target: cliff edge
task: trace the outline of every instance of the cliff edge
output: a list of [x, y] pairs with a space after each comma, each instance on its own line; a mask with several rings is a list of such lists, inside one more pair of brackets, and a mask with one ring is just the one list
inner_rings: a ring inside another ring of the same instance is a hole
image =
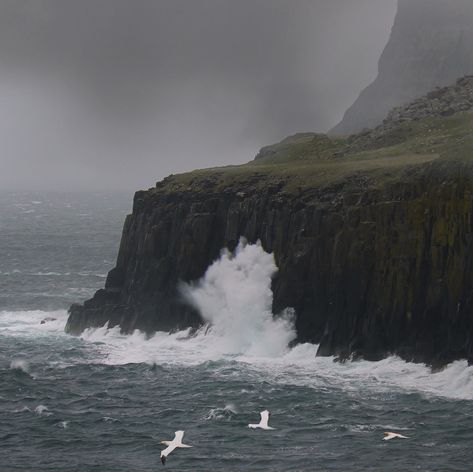
[[345, 139], [308, 133], [292, 136], [278, 144], [263, 148], [257, 159], [245, 165], [202, 170], [166, 178], [151, 189], [135, 194], [132, 214], [126, 218], [116, 267], [109, 272], [105, 287], [82, 305], [72, 305], [66, 330], [75, 335], [90, 327], [119, 325], [124, 332], [172, 330], [201, 324], [200, 315], [182, 301], [177, 289], [178, 282], [198, 280], [224, 247], [233, 249], [242, 235], [252, 242], [260, 240], [265, 251], [274, 253], [279, 272], [273, 281], [274, 314], [289, 306], [295, 308], [297, 341], [319, 343], [319, 355], [358, 356], [375, 360], [394, 353], [405, 359], [441, 365], [459, 358], [473, 359], [473, 77], [465, 77], [449, 88], [438, 90], [405, 107], [393, 111], [380, 127]]

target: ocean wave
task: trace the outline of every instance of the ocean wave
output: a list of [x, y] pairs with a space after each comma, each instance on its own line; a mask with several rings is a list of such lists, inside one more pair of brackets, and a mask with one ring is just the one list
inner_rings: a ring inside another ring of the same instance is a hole
[[14, 336], [36, 337], [42, 334], [64, 334], [64, 329], [68, 314], [66, 310], [45, 311], [39, 310], [28, 310], [24, 311], [0, 311], [0, 334]]
[[182, 284], [180, 288], [185, 300], [197, 309], [213, 334], [214, 347], [227, 354], [243, 354], [267, 357], [279, 357], [288, 351], [288, 345], [296, 336], [293, 310], [289, 308], [279, 316], [273, 316], [272, 311], [273, 294], [271, 288], [272, 279], [278, 270], [273, 255], [265, 252], [260, 243], [249, 244], [242, 238], [233, 253], [227, 250], [222, 251], [220, 258], [210, 265], [203, 278], [192, 284]]
[[[188, 302], [198, 309], [208, 324], [196, 332], [189, 330], [174, 333], [158, 332], [151, 336], [138, 331], [128, 335], [121, 334], [120, 327], [88, 329], [75, 341], [87, 347], [71, 358], [71, 362], [107, 365], [144, 364], [163, 366], [201, 367], [218, 372], [219, 376], [238, 376], [245, 372], [258, 377], [262, 381], [276, 385], [280, 384], [306, 387], [324, 391], [339, 389], [357, 396], [368, 389], [374, 395], [390, 396], [393, 391], [414, 392], [451, 398], [473, 400], [473, 368], [465, 361], [454, 362], [442, 370], [434, 373], [425, 365], [408, 363], [397, 357], [390, 357], [379, 362], [359, 361], [339, 363], [332, 358], [316, 357], [318, 346], [311, 344], [300, 344], [291, 349], [287, 346], [296, 335], [290, 313], [276, 317], [271, 312], [272, 299], [271, 279], [277, 269], [272, 255], [265, 252], [259, 244], [251, 245], [242, 241], [234, 253], [224, 251], [219, 260], [210, 266], [203, 278], [193, 284], [183, 285], [181, 289]], [[28, 337], [35, 340], [51, 341], [51, 350], [63, 352], [72, 341], [63, 331], [68, 316], [65, 310], [52, 312], [36, 311], [0, 312], [0, 335]], [[61, 342], [61, 349], [55, 349], [55, 342]], [[51, 360], [58, 367], [57, 358]]]
[[16, 269], [11, 271], [0, 271], [0, 275], [4, 275], [23, 274], [27, 276], [65, 276], [69, 277], [70, 276], [89, 277], [106, 278], [107, 274], [103, 273], [87, 272], [68, 272], [50, 271], [46, 271], [24, 272], [20, 270]]
[[22, 272], [21, 270], [15, 269], [11, 271], [0, 271], [0, 275], [4, 275], [6, 276], [16, 274], [21, 274]]
[[229, 404], [221, 408], [215, 407], [217, 408], [211, 408], [203, 418], [206, 421], [214, 421], [225, 420], [227, 421], [234, 417], [237, 413], [237, 407], [233, 404]]
[[29, 374], [30, 370], [30, 367], [28, 361], [24, 359], [15, 359], [11, 361], [10, 365], [10, 369], [20, 371], [24, 373]]
[[367, 389], [385, 396], [400, 391], [456, 399], [473, 400], [473, 368], [465, 361], [457, 361], [447, 366], [441, 371], [434, 372], [426, 365], [406, 362], [398, 357], [390, 357], [377, 362], [360, 360], [343, 363], [335, 362], [334, 357], [316, 357], [318, 345], [309, 344], [297, 345], [279, 357], [261, 357], [245, 354], [238, 355], [222, 354], [212, 335], [201, 332], [191, 338], [186, 331], [171, 334], [160, 332], [151, 337], [137, 331], [130, 335], [122, 335], [118, 327], [112, 328], [104, 327], [87, 331], [82, 335], [83, 340], [94, 345], [97, 355], [91, 362], [112, 365], [120, 365], [146, 363], [152, 365], [190, 367], [203, 366], [220, 371], [231, 363], [232, 375], [239, 375], [243, 369], [250, 370], [262, 379], [274, 384], [291, 385], [329, 391], [336, 388], [349, 392], [361, 392]]
[[34, 272], [29, 275], [38, 276], [68, 276], [72, 274], [69, 272], [62, 273], [60, 272], [51, 271], [47, 272], [43, 272], [39, 271], [40, 272]]
[[39, 416], [51, 416], [52, 414], [49, 410], [45, 405], [40, 404], [34, 409], [34, 413], [38, 415]]

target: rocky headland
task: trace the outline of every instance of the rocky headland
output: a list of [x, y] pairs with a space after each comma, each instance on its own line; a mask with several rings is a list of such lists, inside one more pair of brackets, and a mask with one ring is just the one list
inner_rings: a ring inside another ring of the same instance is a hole
[[75, 335], [90, 327], [119, 325], [124, 332], [180, 329], [201, 324], [200, 314], [183, 302], [178, 290], [178, 282], [199, 280], [224, 247], [234, 249], [242, 235], [251, 242], [261, 241], [264, 250], [274, 253], [279, 270], [273, 281], [274, 314], [289, 306], [295, 309], [297, 341], [320, 343], [318, 354], [379, 359], [394, 353], [408, 360], [441, 365], [460, 358], [473, 359], [473, 77], [465, 77], [449, 88], [438, 89], [404, 107], [393, 110], [383, 124], [372, 130], [345, 138], [309, 133], [298, 134], [261, 150], [256, 159], [246, 165], [202, 170], [168, 177], [149, 190], [136, 192], [132, 214], [126, 218], [116, 266], [108, 275], [105, 286], [82, 305], [72, 305], [66, 330]]

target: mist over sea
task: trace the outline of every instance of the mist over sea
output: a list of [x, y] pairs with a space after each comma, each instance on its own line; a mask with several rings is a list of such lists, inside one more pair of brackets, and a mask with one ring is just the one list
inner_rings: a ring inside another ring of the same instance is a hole
[[[307, 344], [288, 348], [295, 335], [291, 310], [272, 316], [271, 278], [277, 270], [273, 257], [257, 245], [241, 244], [234, 255], [226, 252], [208, 270], [202, 280], [180, 286], [183, 298], [200, 310], [204, 319], [213, 326], [197, 332], [159, 333], [150, 338], [139, 332], [126, 336], [106, 327], [87, 331], [79, 338], [64, 334], [68, 305], [85, 300], [104, 284], [106, 274], [114, 265], [125, 215], [131, 210], [131, 194], [0, 193], [0, 471], [68, 471], [93, 472], [148, 471], [161, 469], [159, 440], [172, 439], [175, 429], [185, 429], [185, 442], [195, 447], [171, 453], [164, 469], [178, 471], [469, 471], [473, 462], [473, 369], [461, 360], [434, 374], [425, 366], [406, 363], [394, 357], [378, 362], [337, 363], [331, 358], [315, 358], [316, 346]], [[246, 424], [258, 421], [259, 410], [270, 409], [272, 431], [249, 430]], [[406, 440], [382, 441], [383, 431], [394, 430], [410, 437]]]

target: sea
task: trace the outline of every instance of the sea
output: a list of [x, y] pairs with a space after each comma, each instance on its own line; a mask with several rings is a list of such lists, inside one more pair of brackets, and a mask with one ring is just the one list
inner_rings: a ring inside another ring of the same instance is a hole
[[[294, 345], [293, 313], [290, 307], [282, 313], [271, 314], [271, 279], [277, 271], [273, 257], [258, 246], [242, 242], [234, 253], [225, 252], [209, 266], [203, 279], [180, 285], [183, 300], [199, 309], [206, 324], [198, 333], [189, 332], [121, 335], [119, 329], [106, 326], [73, 337], [64, 332], [69, 304], [84, 301], [103, 286], [107, 272], [114, 266], [125, 215], [130, 212], [132, 194], [0, 192], [0, 471], [134, 472], [163, 470], [178, 471], [473, 471], [473, 368], [461, 360], [437, 371], [393, 357], [377, 362], [357, 361], [340, 363], [331, 358], [316, 357], [317, 345]], [[185, 431], [184, 442], [193, 447], [174, 451], [163, 466], [160, 460], [161, 440], [171, 440], [177, 430]], [[269, 410], [272, 430], [250, 429], [248, 423], [259, 423], [260, 411]], [[407, 439], [382, 440], [385, 430], [403, 434]]]

